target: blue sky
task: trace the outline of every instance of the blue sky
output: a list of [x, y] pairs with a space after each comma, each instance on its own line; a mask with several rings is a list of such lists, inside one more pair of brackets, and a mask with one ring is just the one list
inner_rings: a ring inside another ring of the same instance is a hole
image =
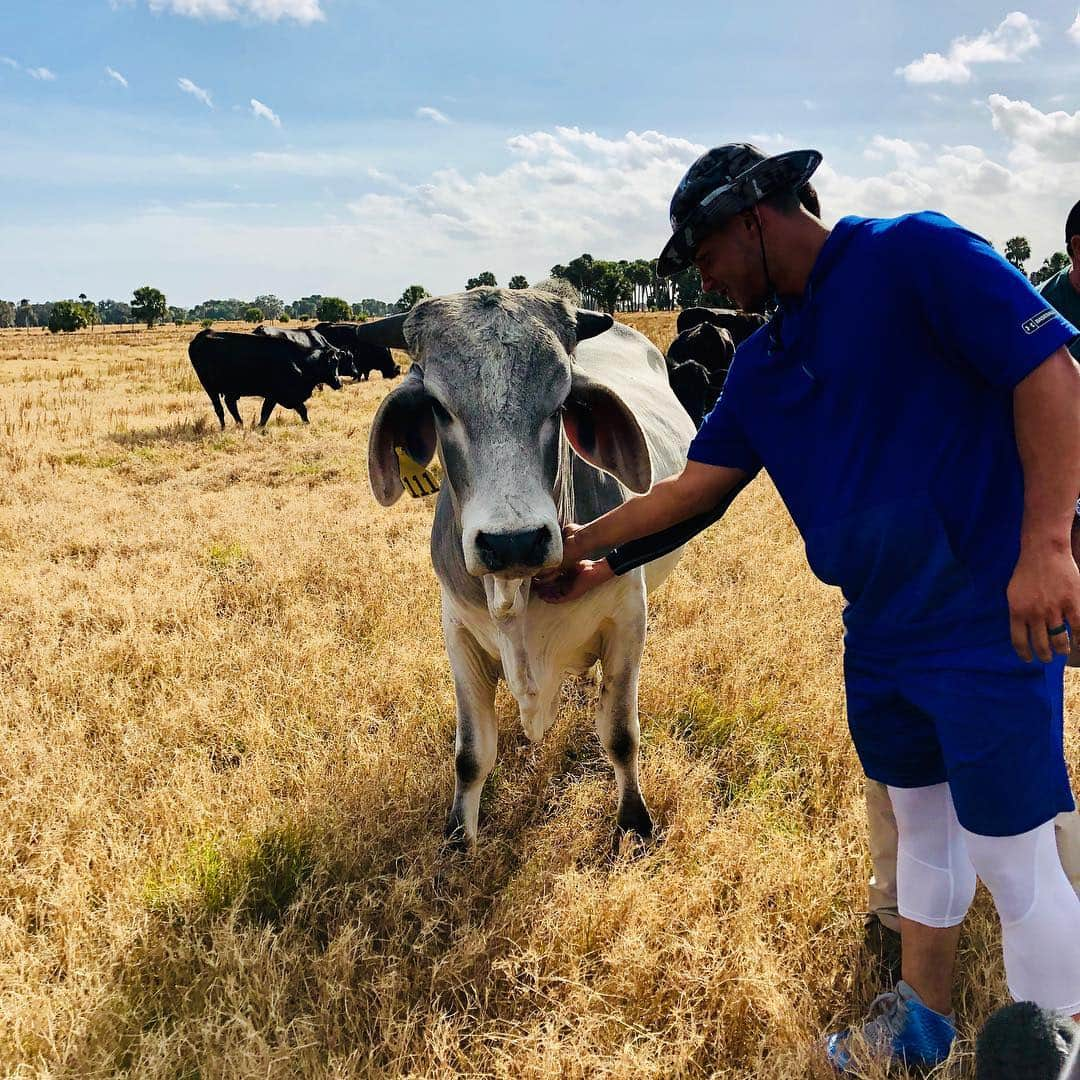
[[827, 221], [846, 213], [887, 214], [941, 208], [998, 243], [1020, 232], [1031, 239], [1036, 263], [1062, 243], [1063, 216], [1080, 195], [1080, 15], [1075, 2], [1028, 4], [1021, 11], [986, 3], [758, 3], [746, 5], [577, 2], [456, 4], [325, 0], [40, 0], [4, 8], [0, 58], [0, 198], [4, 222], [0, 262], [0, 297], [42, 300], [77, 294], [127, 299], [138, 284], [157, 284], [174, 303], [273, 292], [287, 299], [312, 292], [393, 299], [413, 281], [436, 293], [460, 290], [468, 276], [490, 268], [503, 283], [515, 272], [533, 279], [584, 250], [609, 258], [654, 256], [666, 238], [666, 200], [685, 167], [705, 146], [751, 137], [767, 150], [814, 145], [826, 155], [817, 179]]

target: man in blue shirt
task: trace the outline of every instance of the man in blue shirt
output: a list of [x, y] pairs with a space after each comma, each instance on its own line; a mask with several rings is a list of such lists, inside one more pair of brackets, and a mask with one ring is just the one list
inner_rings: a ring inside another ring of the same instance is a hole
[[[750, 311], [778, 302], [774, 319], [739, 348], [721, 397], [691, 446], [684, 472], [584, 527], [568, 526], [562, 573], [543, 577], [538, 589], [551, 602], [576, 597], [636, 563], [620, 558], [619, 545], [655, 534], [657, 555], [677, 543], [680, 524], [715, 517], [762, 467], [769, 473], [804, 539], [811, 568], [845, 594], [845, 672], [849, 725], [866, 775], [887, 785], [897, 820], [903, 978], [875, 1020], [827, 1039], [827, 1055], [841, 1072], [856, 1068], [864, 1056], [932, 1065], [947, 1056], [956, 1032], [951, 1013], [952, 973], [960, 925], [974, 892], [976, 871], [989, 887], [1001, 916], [1007, 975], [1012, 996], [1080, 1017], [1080, 902], [1063, 873], [1054, 840], [1053, 818], [1073, 806], [1063, 754], [1062, 673], [1071, 625], [1080, 625], [1080, 577], [1068, 542], [1080, 476], [1080, 372], [1064, 346], [1077, 334], [986, 242], [939, 214], [921, 212], [892, 220], [845, 218], [830, 231], [800, 208], [796, 193], [821, 161], [816, 151], [796, 151], [769, 158], [747, 143], [706, 152], [688, 171], [671, 201], [673, 235], [657, 262], [662, 275], [696, 263], [705, 288], [725, 293]], [[583, 554], [615, 549], [605, 560], [583, 560]]]

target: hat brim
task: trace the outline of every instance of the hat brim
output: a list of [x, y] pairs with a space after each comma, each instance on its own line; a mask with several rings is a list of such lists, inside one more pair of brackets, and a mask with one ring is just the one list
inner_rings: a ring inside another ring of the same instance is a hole
[[797, 190], [807, 182], [822, 160], [822, 155], [817, 150], [793, 150], [760, 161], [735, 179], [729, 188], [702, 205], [703, 212], [694, 216], [694, 229], [684, 226], [675, 231], [658, 257], [656, 273], [661, 277], [668, 277], [680, 272], [692, 263], [697, 245], [703, 237], [702, 228], [710, 231], [726, 219], [748, 209], [780, 188], [789, 186]]

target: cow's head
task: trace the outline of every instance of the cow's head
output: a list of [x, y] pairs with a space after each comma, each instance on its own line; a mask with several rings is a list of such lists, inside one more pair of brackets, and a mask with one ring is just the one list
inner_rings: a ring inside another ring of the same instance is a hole
[[369, 474], [374, 494], [382, 505], [392, 505], [402, 492], [395, 446], [426, 466], [438, 449], [461, 530], [464, 560], [471, 575], [518, 579], [560, 564], [562, 541], [555, 491], [563, 430], [576, 452], [594, 466], [613, 475], [632, 491], [646, 491], [652, 482], [650, 460], [643, 435], [634, 415], [614, 391], [587, 376], [572, 360], [577, 343], [611, 328], [611, 316], [571, 309], [562, 301], [541, 292], [482, 288], [421, 303], [408, 314], [361, 327], [379, 343], [408, 350], [416, 361], [401, 385], [385, 398], [373, 422], [369, 443]]
[[327, 344], [314, 349], [305, 356], [301, 362], [302, 370], [317, 384], [325, 384], [336, 390], [340, 390], [342, 385], [338, 376], [339, 364], [345, 363], [345, 358], [341, 351], [331, 345]]
[[381, 362], [379, 367], [380, 372], [383, 377], [388, 379], [398, 377], [401, 373], [401, 368], [393, 359], [388, 349], [386, 357]]

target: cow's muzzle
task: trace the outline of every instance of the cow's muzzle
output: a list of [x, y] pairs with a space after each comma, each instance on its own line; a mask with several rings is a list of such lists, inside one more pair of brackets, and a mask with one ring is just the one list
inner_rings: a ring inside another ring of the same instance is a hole
[[550, 526], [544, 525], [538, 528], [522, 531], [501, 533], [477, 532], [475, 539], [475, 549], [480, 560], [487, 571], [494, 573], [509, 571], [521, 572], [524, 577], [542, 567], [548, 558], [552, 536]]

